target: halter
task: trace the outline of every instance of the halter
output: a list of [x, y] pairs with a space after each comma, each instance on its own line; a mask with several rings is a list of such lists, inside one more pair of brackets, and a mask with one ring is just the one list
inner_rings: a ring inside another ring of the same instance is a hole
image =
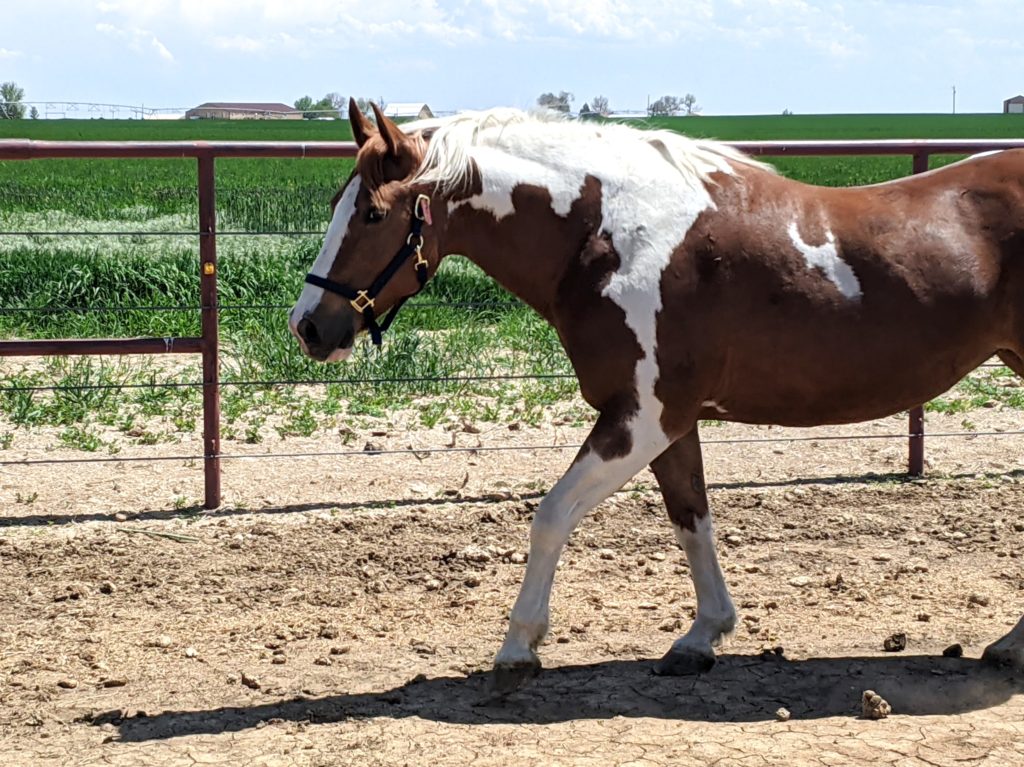
[[[420, 292], [428, 281], [428, 262], [422, 255], [424, 240], [421, 232], [424, 224], [431, 224], [430, 197], [424, 194], [419, 194], [414, 204], [414, 215], [410, 233], [404, 246], [375, 280], [367, 290], [356, 290], [335, 281], [310, 273], [306, 275], [305, 282], [349, 299], [351, 306], [361, 313], [374, 345], [381, 346], [383, 332], [389, 328], [399, 310], [407, 300]], [[420, 286], [415, 292], [400, 299], [378, 325], [375, 312], [375, 299], [406, 261], [413, 255], [417, 258], [413, 263]]]

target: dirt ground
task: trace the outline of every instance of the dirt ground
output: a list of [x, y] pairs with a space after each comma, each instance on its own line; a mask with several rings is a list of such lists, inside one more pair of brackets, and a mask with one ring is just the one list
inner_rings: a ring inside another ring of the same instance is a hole
[[[0, 765], [506, 765], [1024, 765], [1024, 675], [984, 668], [978, 660], [985, 645], [1007, 632], [1024, 610], [1024, 438], [937, 439], [928, 443], [929, 479], [904, 483], [904, 441], [831, 442], [836, 433], [899, 433], [905, 422], [891, 418], [864, 426], [799, 431], [722, 425], [703, 429], [705, 441], [811, 435], [814, 442], [708, 444], [706, 460], [723, 566], [740, 615], [739, 627], [709, 674], [690, 678], [653, 677], [652, 664], [691, 620], [696, 606], [687, 567], [674, 542], [651, 475], [644, 473], [586, 518], [565, 552], [553, 596], [552, 633], [540, 652], [547, 668], [531, 685], [503, 700], [491, 696], [487, 673], [524, 569], [529, 522], [538, 499], [571, 458], [571, 450], [225, 461], [225, 506], [200, 512], [201, 468], [194, 462], [0, 467]], [[257, 445], [225, 444], [225, 453], [427, 447], [574, 444], [583, 434], [569, 426], [416, 431], [385, 423], [356, 434]], [[18, 437], [3, 459], [56, 456], [43, 434]], [[969, 415], [978, 431], [1019, 429], [1019, 413], [984, 410]], [[858, 718], [862, 691], [874, 689], [892, 704], [893, 714], [880, 722]], [[186, 444], [124, 448], [122, 455], [176, 455], [199, 447]], [[961, 431], [963, 417], [929, 417], [930, 431]], [[906, 650], [885, 653], [882, 643], [893, 633], [906, 633]], [[963, 658], [941, 656], [954, 642], [963, 645]]]

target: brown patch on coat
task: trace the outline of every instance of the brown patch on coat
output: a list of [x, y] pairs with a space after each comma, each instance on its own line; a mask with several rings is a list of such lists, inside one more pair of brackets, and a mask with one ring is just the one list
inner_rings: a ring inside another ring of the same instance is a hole
[[[624, 310], [600, 293], [621, 263], [611, 238], [599, 231], [602, 218], [602, 185], [596, 177], [587, 176], [566, 217], [555, 214], [549, 189], [523, 184], [512, 190], [513, 213], [498, 219], [489, 211], [466, 205], [455, 208], [445, 228], [456, 233], [445, 244], [445, 251], [464, 253], [511, 292], [523, 299], [555, 327], [577, 374], [584, 399], [604, 416], [588, 444], [605, 460], [627, 455], [633, 446], [627, 422], [638, 410], [635, 371], [642, 352], [634, 333], [626, 326]], [[529, 260], [523, 254], [536, 255]]]
[[695, 532], [696, 520], [706, 516], [709, 509], [706, 491], [702, 458], [698, 429], [695, 425], [691, 432], [679, 439], [650, 464], [659, 484], [671, 522], [679, 528]]
[[[922, 177], [872, 187], [830, 189], [808, 186], [750, 168], [737, 167], [735, 175], [717, 174], [709, 190], [716, 207], [701, 214], [675, 252], [661, 282], [662, 305], [657, 327], [659, 376], [655, 394], [665, 405], [662, 426], [670, 436], [688, 428], [700, 403], [711, 399], [728, 412], [706, 409], [703, 418], [798, 426], [867, 420], [912, 407], [940, 394], [999, 348], [1020, 351], [1024, 344], [1024, 304], [1024, 150], [970, 162]], [[809, 266], [788, 235], [793, 221], [805, 242], [819, 244], [832, 232], [840, 258], [851, 267], [863, 290], [860, 299], [846, 298], [821, 269]]]

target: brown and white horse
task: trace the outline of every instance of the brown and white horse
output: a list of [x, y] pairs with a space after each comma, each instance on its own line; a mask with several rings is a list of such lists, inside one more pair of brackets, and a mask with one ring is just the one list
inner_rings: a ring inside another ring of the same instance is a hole
[[[676, 535], [690, 562], [698, 606], [696, 620], [656, 666], [660, 673], [693, 673], [714, 664], [714, 645], [735, 626], [736, 614], [715, 554], [697, 425], [701, 417], [757, 424], [818, 425], [875, 419], [917, 405], [945, 391], [992, 354], [1024, 376], [1024, 149], [982, 156], [911, 178], [861, 188], [820, 188], [788, 180], [726, 146], [669, 133], [534, 117], [508, 109], [396, 126], [376, 110], [377, 128], [350, 104], [350, 120], [359, 148], [356, 170], [339, 196], [324, 244], [291, 315], [291, 327], [307, 354], [323, 361], [344, 359], [361, 329], [380, 339], [377, 313], [416, 292], [448, 252], [464, 254], [554, 325], [577, 373], [583, 396], [600, 414], [577, 458], [541, 503], [532, 524], [527, 571], [495, 664], [499, 685], [511, 686], [540, 666], [535, 649], [547, 631], [551, 585], [562, 549], [582, 517], [649, 463], [658, 479]], [[986, 659], [1024, 669], [1024, 618], [1010, 633], [986, 649]]]

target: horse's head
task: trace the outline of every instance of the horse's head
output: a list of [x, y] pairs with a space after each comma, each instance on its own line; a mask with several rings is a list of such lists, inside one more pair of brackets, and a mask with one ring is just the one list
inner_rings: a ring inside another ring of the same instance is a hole
[[[290, 328], [308, 355], [324, 362], [347, 359], [358, 331], [367, 330], [379, 345], [380, 335], [401, 303], [419, 290], [437, 266], [439, 258], [430, 197], [431, 186], [413, 182], [426, 150], [423, 137], [406, 135], [374, 105], [376, 128], [351, 100], [348, 110], [354, 138], [359, 148], [355, 171], [333, 202], [333, 215], [320, 253], [307, 276], [305, 286], [290, 315]], [[435, 210], [443, 216], [443, 206], [437, 205]], [[390, 308], [393, 315], [383, 317]]]

